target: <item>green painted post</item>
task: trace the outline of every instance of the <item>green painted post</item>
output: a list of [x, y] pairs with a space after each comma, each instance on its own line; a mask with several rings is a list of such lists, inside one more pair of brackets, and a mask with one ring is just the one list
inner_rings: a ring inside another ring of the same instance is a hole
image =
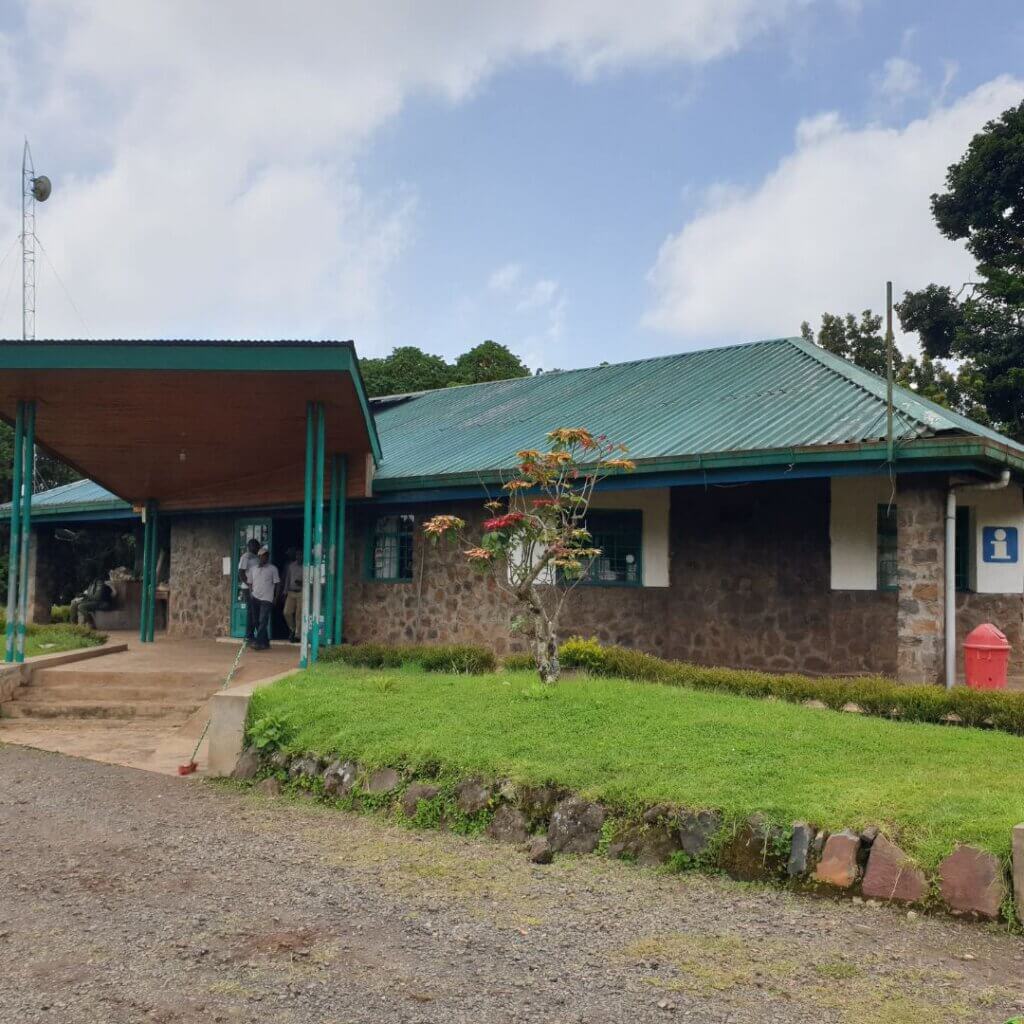
[[149, 578], [150, 552], [153, 538], [151, 504], [148, 500], [144, 506], [144, 537], [142, 567], [142, 584], [140, 594], [140, 619], [139, 634], [140, 642], [146, 643], [148, 633], [146, 619], [148, 607], [147, 595]]
[[334, 642], [338, 644], [343, 642], [344, 574], [347, 483], [347, 459], [345, 455], [336, 456], [336, 464], [338, 480], [338, 504], [336, 530], [336, 542], [334, 571], [335, 581], [335, 602], [331, 612], [333, 616], [333, 630]]
[[314, 512], [314, 558], [315, 574], [313, 582], [311, 663], [317, 663], [323, 627], [322, 582], [324, 563], [324, 495], [325, 471], [325, 409], [323, 403], [317, 403], [317, 431]]
[[152, 520], [152, 538], [150, 552], [149, 590], [147, 596], [147, 634], [146, 641], [152, 643], [155, 639], [155, 597], [157, 585], [156, 575], [159, 555], [159, 510], [156, 501], [151, 501], [150, 506], [150, 516]]
[[338, 456], [334, 454], [331, 458], [330, 479], [330, 492], [327, 529], [326, 556], [326, 577], [324, 642], [329, 646], [335, 642], [333, 629], [334, 625], [335, 557], [337, 540], [336, 532], [338, 509], [337, 468]]
[[15, 435], [12, 474], [12, 503], [8, 568], [9, 575], [6, 614], [5, 643], [5, 662], [13, 662], [14, 658], [16, 623], [17, 623], [19, 594], [18, 585], [18, 567], [20, 554], [21, 482], [23, 457], [22, 453], [24, 426], [24, 402], [18, 401], [16, 406]]
[[304, 668], [309, 664], [311, 576], [312, 542], [312, 498], [314, 427], [313, 420], [313, 403], [307, 401], [306, 424], [306, 441], [304, 487], [303, 565], [302, 616], [302, 628], [300, 652], [300, 666]]
[[15, 661], [21, 663], [25, 658], [26, 626], [29, 614], [29, 557], [31, 542], [31, 507], [33, 487], [36, 403], [33, 399], [25, 404], [23, 443], [22, 452], [22, 505], [19, 529], [20, 541], [19, 546], [18, 613], [15, 638]]

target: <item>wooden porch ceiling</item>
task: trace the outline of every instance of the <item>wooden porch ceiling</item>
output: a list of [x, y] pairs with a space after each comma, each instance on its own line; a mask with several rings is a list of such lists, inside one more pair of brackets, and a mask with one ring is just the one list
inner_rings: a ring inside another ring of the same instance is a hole
[[0, 344], [0, 417], [13, 423], [18, 400], [36, 399], [36, 441], [41, 447], [124, 499], [137, 504], [154, 498], [165, 511], [271, 507], [303, 502], [307, 401], [325, 403], [327, 454], [344, 453], [349, 459], [348, 495], [366, 497], [377, 442], [351, 345], [334, 343], [139, 343], [129, 344], [29, 343]]

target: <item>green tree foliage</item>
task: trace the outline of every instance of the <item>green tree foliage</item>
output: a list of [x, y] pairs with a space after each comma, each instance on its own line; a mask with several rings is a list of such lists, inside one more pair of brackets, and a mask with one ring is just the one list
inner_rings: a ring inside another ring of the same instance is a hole
[[972, 139], [964, 156], [948, 168], [945, 192], [931, 195], [931, 207], [937, 226], [946, 237], [963, 242], [978, 262], [979, 281], [954, 289], [933, 284], [920, 291], [907, 293], [897, 307], [904, 330], [918, 332], [923, 352], [931, 358], [960, 360], [961, 389], [970, 391], [992, 426], [1024, 442], [1024, 101], [988, 124]]
[[[36, 490], [45, 490], [78, 479], [78, 475], [62, 463], [41, 453], [37, 453], [34, 484]], [[11, 501], [14, 443], [14, 429], [7, 424], [0, 422], [0, 504]], [[0, 603], [6, 600], [9, 541], [9, 527], [6, 522], [0, 524]]]
[[363, 359], [360, 366], [368, 394], [372, 397], [407, 393], [446, 387], [451, 381], [451, 368], [441, 357], [425, 353], [415, 346], [402, 346], [394, 349], [388, 357]]
[[505, 346], [490, 340], [486, 340], [458, 357], [454, 366], [454, 381], [461, 384], [470, 384], [524, 377], [530, 375], [530, 369]]
[[507, 347], [491, 340], [487, 340], [465, 352], [452, 363], [446, 362], [442, 357], [426, 353], [414, 346], [396, 347], [388, 357], [363, 359], [360, 365], [367, 392], [372, 397], [422, 391], [462, 384], [470, 384], [528, 376], [531, 371]]
[[[977, 377], [972, 367], [964, 365], [958, 373], [941, 361], [924, 354], [920, 359], [904, 355], [894, 349], [894, 378], [896, 383], [948, 408], [972, 417], [983, 424], [989, 422], [977, 394]], [[881, 316], [865, 309], [858, 318], [853, 315], [823, 314], [817, 335], [806, 320], [801, 326], [802, 336], [807, 340], [884, 378], [886, 374], [886, 349]]]

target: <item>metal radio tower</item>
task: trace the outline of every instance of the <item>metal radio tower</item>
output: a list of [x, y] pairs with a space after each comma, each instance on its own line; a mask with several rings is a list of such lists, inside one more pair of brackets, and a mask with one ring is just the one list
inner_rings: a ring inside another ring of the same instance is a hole
[[35, 337], [36, 303], [36, 255], [35, 210], [36, 202], [43, 202], [50, 196], [51, 184], [46, 175], [36, 176], [27, 138], [24, 144], [22, 170], [22, 295], [23, 329], [22, 336], [24, 341], [33, 341]]

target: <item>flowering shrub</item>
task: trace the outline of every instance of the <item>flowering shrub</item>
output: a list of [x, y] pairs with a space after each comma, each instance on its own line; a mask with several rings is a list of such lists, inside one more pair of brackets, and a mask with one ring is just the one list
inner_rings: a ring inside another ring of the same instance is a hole
[[559, 676], [558, 625], [567, 596], [584, 575], [600, 549], [594, 547], [585, 520], [597, 482], [612, 473], [630, 472], [634, 467], [624, 445], [612, 443], [581, 428], [562, 428], [548, 433], [549, 450], [525, 449], [516, 453], [519, 462], [511, 478], [503, 484], [504, 500], [491, 500], [484, 506], [490, 514], [483, 524], [483, 533], [476, 543], [467, 542], [465, 521], [450, 515], [435, 516], [423, 526], [426, 534], [435, 542], [443, 537], [458, 539], [468, 563], [479, 571], [492, 573], [497, 584], [513, 595], [525, 614], [514, 626], [528, 637], [536, 666], [542, 682], [554, 682]]

